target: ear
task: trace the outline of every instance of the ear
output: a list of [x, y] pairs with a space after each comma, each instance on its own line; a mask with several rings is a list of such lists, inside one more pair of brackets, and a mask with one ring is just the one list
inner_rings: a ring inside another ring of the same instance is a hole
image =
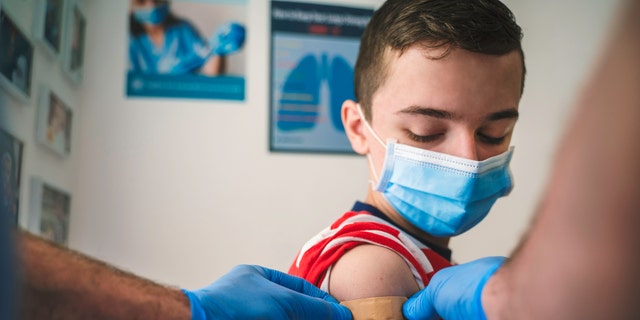
[[363, 155], [367, 154], [369, 150], [368, 142], [363, 121], [366, 120], [361, 118], [356, 101], [351, 100], [347, 100], [343, 102], [341, 112], [342, 120], [345, 131], [353, 149], [357, 153]]

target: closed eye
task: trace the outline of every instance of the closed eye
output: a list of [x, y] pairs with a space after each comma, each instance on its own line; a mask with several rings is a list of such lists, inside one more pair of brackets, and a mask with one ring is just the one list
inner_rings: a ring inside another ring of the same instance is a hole
[[426, 143], [435, 141], [444, 135], [441, 133], [430, 135], [418, 135], [408, 130], [406, 130], [407, 136], [412, 140], [419, 143]]
[[482, 142], [493, 145], [498, 145], [502, 144], [505, 140], [506, 139], [506, 135], [501, 137], [494, 137], [480, 133], [477, 134], [477, 135]]

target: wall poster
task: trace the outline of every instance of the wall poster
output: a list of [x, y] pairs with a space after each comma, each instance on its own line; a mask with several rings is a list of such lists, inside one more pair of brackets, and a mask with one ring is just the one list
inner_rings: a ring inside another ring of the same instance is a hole
[[342, 124], [340, 112], [343, 100], [354, 99], [353, 71], [358, 52], [360, 37], [373, 13], [373, 9], [323, 5], [297, 2], [271, 1], [271, 32], [270, 145], [271, 151], [353, 153]]
[[246, 0], [229, 1], [225, 0], [130, 0], [129, 18], [129, 36], [128, 65], [126, 85], [127, 97], [153, 97], [240, 100], [245, 100], [245, 65], [246, 55], [243, 49], [246, 36]]

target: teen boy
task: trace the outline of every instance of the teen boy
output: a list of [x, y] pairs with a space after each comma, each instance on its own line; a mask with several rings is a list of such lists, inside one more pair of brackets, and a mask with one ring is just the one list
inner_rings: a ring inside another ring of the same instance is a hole
[[341, 301], [383, 296], [410, 296], [424, 287], [435, 272], [450, 265], [449, 238], [469, 230], [484, 218], [497, 198], [507, 194], [513, 186], [508, 167], [511, 155], [510, 141], [518, 115], [518, 106], [523, 88], [525, 69], [521, 41], [522, 33], [510, 10], [498, 0], [388, 0], [376, 11], [363, 35], [355, 71], [356, 101], [344, 101], [342, 109], [342, 120], [353, 149], [368, 158], [371, 183], [365, 201], [356, 203], [354, 208], [305, 244], [288, 272], [306, 279]]

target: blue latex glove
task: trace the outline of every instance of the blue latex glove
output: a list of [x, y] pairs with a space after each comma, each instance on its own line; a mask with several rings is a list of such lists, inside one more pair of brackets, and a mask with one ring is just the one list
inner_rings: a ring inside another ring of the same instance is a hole
[[349, 310], [341, 305], [327, 293], [319, 289], [303, 279], [277, 271], [258, 266], [240, 265], [207, 287], [194, 291], [183, 290], [191, 302], [192, 319], [196, 320], [215, 319], [322, 319], [351, 320], [352, 316]]
[[414, 295], [404, 304], [403, 309], [404, 316], [409, 320], [422, 319], [437, 319], [442, 318], [448, 320], [480, 319], [485, 320], [486, 318], [481, 302], [482, 289], [488, 280], [504, 262], [506, 258], [502, 257], [487, 257], [463, 264], [446, 268], [437, 272], [430, 281], [427, 287]]
[[219, 55], [228, 55], [237, 51], [243, 46], [246, 34], [244, 26], [238, 23], [232, 22], [224, 24], [217, 28], [210, 40], [210, 46], [212, 49], [212, 54]]

